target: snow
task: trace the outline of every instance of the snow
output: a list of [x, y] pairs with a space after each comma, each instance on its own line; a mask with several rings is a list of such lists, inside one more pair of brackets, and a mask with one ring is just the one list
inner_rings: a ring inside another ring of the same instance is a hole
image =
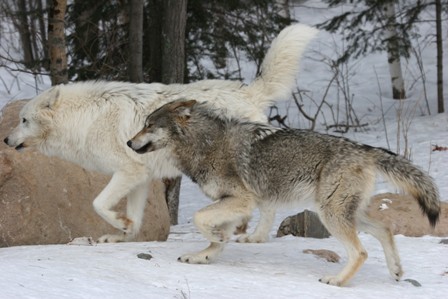
[[[367, 261], [346, 287], [340, 288], [322, 284], [317, 280], [325, 275], [338, 273], [348, 259], [341, 244], [333, 238], [319, 239], [291, 237], [275, 238], [276, 228], [285, 216], [296, 214], [296, 210], [282, 211], [277, 215], [270, 241], [264, 244], [241, 244], [231, 241], [215, 263], [208, 265], [190, 265], [177, 262], [179, 255], [204, 249], [209, 244], [192, 225], [193, 213], [210, 202], [190, 180], [184, 179], [182, 183], [179, 225], [173, 226], [167, 242], [120, 243], [116, 244], [22, 246], [0, 249], [0, 298], [242, 298], [444, 298], [448, 292], [448, 245], [440, 243], [442, 238], [429, 236], [414, 238], [399, 235], [395, 237], [405, 273], [402, 281], [396, 282], [389, 275], [381, 246], [372, 236], [360, 233], [360, 238], [369, 254]], [[434, 176], [444, 202], [448, 200], [448, 151], [431, 151], [433, 145], [448, 146], [448, 113], [436, 114], [435, 44], [428, 42], [422, 51], [427, 79], [428, 98], [432, 114], [427, 115], [420, 81], [414, 83], [418, 75], [414, 58], [405, 61], [406, 85], [410, 90], [399, 122], [397, 114], [400, 108], [397, 101], [392, 100], [385, 53], [376, 53], [349, 63], [351, 92], [355, 95], [353, 106], [362, 123], [369, 123], [368, 127], [358, 131], [350, 130], [346, 136], [357, 141], [403, 153], [406, 134], [411, 160]], [[340, 36], [322, 32], [312, 44], [297, 81], [301, 88], [306, 88], [315, 100], [320, 100], [331, 75], [326, 65], [318, 60], [323, 57], [334, 57], [341, 47]], [[48, 77], [23, 74], [0, 68], [0, 108], [11, 100], [30, 97], [51, 86]], [[339, 9], [322, 9], [321, 1], [308, 1], [306, 5], [295, 7], [295, 15], [301, 22], [315, 24], [323, 20], [323, 16], [337, 13]], [[308, 123], [297, 115], [293, 101], [278, 103], [280, 111], [288, 113], [287, 123], [299, 127], [307, 127]], [[330, 263], [313, 255], [302, 253], [307, 249], [326, 249], [334, 251], [342, 257], [340, 263]], [[325, 108], [325, 118], [319, 117], [318, 130], [325, 132], [325, 124], [331, 124], [331, 110]], [[375, 193], [393, 191], [387, 184], [379, 180]], [[332, 88], [328, 100], [334, 106], [337, 102], [337, 89]], [[138, 259], [139, 252], [152, 254], [152, 260]], [[304, 108], [311, 112], [316, 108], [309, 100]], [[429, 25], [422, 22], [420, 32], [427, 32]], [[250, 227], [254, 227], [259, 215], [255, 214]], [[420, 283], [420, 288], [405, 279], [415, 280]], [[410, 123], [409, 129], [403, 132], [402, 127]], [[448, 55], [446, 50], [443, 58], [448, 62]], [[447, 38], [443, 47], [448, 49]], [[446, 87], [444, 99], [448, 99]], [[242, 71], [250, 74], [249, 68]], [[448, 78], [446, 67], [444, 77]], [[85, 199], [88, 205], [91, 199]]]
[[[312, 255], [301, 253], [305, 249], [327, 248], [342, 254], [344, 248], [333, 238], [321, 240], [307, 238], [285, 237], [263, 244], [248, 244], [230, 243], [217, 262], [209, 265], [190, 265], [177, 262], [176, 258], [183, 253], [200, 249], [207, 244], [197, 233], [188, 233], [189, 229], [176, 227], [167, 242], [104, 244], [92, 246], [58, 245], [13, 247], [0, 249], [1, 269], [0, 278], [1, 298], [215, 298], [385, 298], [444, 298], [448, 289], [448, 245], [439, 244], [438, 238], [428, 237], [418, 238], [396, 237], [405, 272], [404, 279], [412, 278], [423, 286], [417, 288], [407, 281], [395, 282], [389, 275], [380, 246], [368, 234], [360, 236], [369, 253], [369, 257], [365, 264], [347, 287], [341, 288], [322, 284], [317, 280], [325, 273], [337, 273], [346, 259], [337, 264], [329, 263]], [[136, 255], [143, 252], [153, 255], [151, 260], [138, 259]]]

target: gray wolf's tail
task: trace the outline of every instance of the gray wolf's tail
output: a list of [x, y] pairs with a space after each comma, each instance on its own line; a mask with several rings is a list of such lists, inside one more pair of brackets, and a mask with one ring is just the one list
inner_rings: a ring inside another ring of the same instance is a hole
[[249, 98], [259, 107], [263, 109], [274, 103], [275, 101], [288, 99], [295, 84], [295, 79], [299, 69], [299, 63], [307, 45], [315, 36], [319, 32], [315, 28], [302, 24], [296, 24], [287, 27], [281, 31], [272, 43], [265, 57], [261, 67], [261, 75], [247, 87], [250, 94]]
[[377, 157], [376, 164], [378, 170], [395, 185], [411, 195], [417, 200], [422, 211], [427, 217], [432, 227], [434, 227], [438, 220], [440, 212], [440, 202], [438, 190], [432, 178], [427, 174], [414, 165], [404, 157], [396, 155], [385, 150], [379, 150], [383, 152]]

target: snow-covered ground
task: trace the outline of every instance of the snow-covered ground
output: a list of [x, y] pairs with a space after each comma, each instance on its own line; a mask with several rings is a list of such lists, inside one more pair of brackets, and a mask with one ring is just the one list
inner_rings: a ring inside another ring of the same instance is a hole
[[[277, 217], [270, 242], [265, 244], [239, 244], [231, 241], [217, 262], [210, 265], [190, 265], [177, 262], [177, 257], [185, 253], [203, 249], [208, 243], [195, 229], [191, 222], [193, 213], [210, 202], [193, 183], [185, 179], [182, 186], [179, 225], [173, 227], [167, 242], [100, 244], [92, 246], [66, 245], [25, 246], [0, 249], [0, 298], [235, 298], [444, 298], [448, 292], [448, 245], [439, 243], [443, 238], [431, 237], [414, 238], [395, 236], [405, 272], [403, 279], [417, 280], [422, 286], [418, 287], [407, 281], [395, 282], [389, 275], [380, 244], [371, 236], [362, 233], [360, 237], [369, 254], [368, 260], [346, 288], [340, 288], [322, 284], [317, 281], [322, 275], [338, 273], [347, 260], [343, 246], [333, 238], [320, 240], [291, 237], [273, 238], [281, 219], [297, 211], [281, 211]], [[384, 147], [403, 153], [405, 148], [402, 128], [408, 124], [407, 135], [411, 159], [433, 176], [440, 189], [442, 200], [448, 201], [448, 151], [431, 151], [433, 145], [448, 146], [448, 114], [436, 114], [435, 45], [430, 43], [423, 50], [429, 102], [432, 114], [427, 116], [421, 81], [414, 80], [418, 75], [414, 58], [404, 62], [405, 73], [409, 99], [404, 104], [401, 121], [397, 120], [398, 103], [390, 98], [390, 85], [385, 53], [373, 54], [350, 63], [350, 86], [354, 97], [353, 106], [361, 122], [370, 124], [357, 132], [351, 131], [345, 136], [371, 145]], [[331, 75], [325, 63], [319, 62], [319, 57], [336, 57], [334, 53], [341, 48], [341, 37], [322, 32], [312, 44], [302, 65], [302, 71], [298, 77], [298, 86], [309, 91], [309, 95], [317, 101], [321, 98]], [[0, 68], [0, 109], [10, 100], [32, 96], [50, 85], [49, 78], [14, 73]], [[307, 6], [295, 7], [295, 15], [302, 23], [315, 24], [323, 20], [323, 14], [331, 15], [340, 11], [323, 9], [320, 1], [308, 1]], [[288, 112], [288, 124], [307, 128], [308, 123], [296, 113], [296, 108], [291, 100], [278, 105], [282, 112]], [[328, 249], [337, 252], [342, 258], [340, 263], [329, 263], [312, 255], [303, 253], [304, 249]], [[331, 110], [327, 107], [316, 128], [323, 132], [326, 124], [332, 124]], [[327, 101], [334, 106], [337, 102], [337, 89], [333, 88]], [[379, 181], [376, 192], [391, 191], [390, 187]], [[150, 253], [153, 258], [147, 261], [136, 256], [140, 253]], [[317, 107], [309, 101], [304, 108], [311, 112]], [[429, 30], [428, 24], [421, 24], [420, 32]], [[448, 99], [448, 91], [445, 87], [445, 99]], [[448, 49], [447, 37], [443, 48]], [[444, 61], [448, 61], [448, 55], [445, 51]], [[85, 199], [88, 204], [93, 199]], [[448, 74], [445, 67], [445, 79]], [[448, 110], [448, 101], [444, 103]], [[245, 71], [250, 74], [250, 67]]]
[[[389, 275], [379, 244], [368, 235], [361, 235], [361, 239], [369, 253], [369, 257], [365, 264], [347, 287], [341, 288], [322, 284], [317, 280], [324, 274], [339, 272], [346, 258], [338, 264], [330, 263], [301, 252], [305, 249], [331, 249], [343, 255], [343, 247], [333, 238], [322, 240], [291, 237], [285, 237], [263, 244], [245, 244], [231, 243], [216, 263], [208, 265], [190, 265], [177, 262], [176, 258], [183, 253], [200, 249], [207, 243], [195, 233], [180, 234], [185, 230], [174, 227], [172, 234], [167, 242], [104, 244], [92, 246], [57, 245], [4, 248], [0, 250], [0, 276], [1, 298], [43, 298], [47, 299], [74, 298], [261, 298], [357, 298], [445, 298], [448, 290], [448, 245], [439, 244], [439, 238], [426, 237], [420, 238], [396, 237], [405, 273], [404, 278], [418, 281], [422, 287], [417, 287], [407, 281], [395, 282]], [[137, 258], [138, 253], [149, 253], [154, 257], [150, 260]]]

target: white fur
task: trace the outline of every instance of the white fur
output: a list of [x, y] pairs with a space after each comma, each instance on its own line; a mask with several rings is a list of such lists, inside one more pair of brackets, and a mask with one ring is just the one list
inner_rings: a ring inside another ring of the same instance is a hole
[[[25, 105], [20, 114], [22, 121], [7, 139], [7, 143], [12, 146], [34, 147], [46, 155], [59, 157], [80, 165], [85, 168], [113, 175], [112, 179], [102, 192], [95, 199], [93, 205], [98, 214], [114, 227], [124, 232], [124, 236], [105, 235], [100, 241], [110, 241], [131, 240], [138, 232], [141, 225], [147, 194], [147, 184], [151, 180], [180, 175], [179, 171], [172, 166], [166, 153], [162, 150], [143, 155], [137, 154], [126, 145], [127, 141], [142, 129], [146, 116], [165, 103], [181, 98], [205, 101], [224, 115], [248, 119], [254, 121], [267, 121], [264, 111], [271, 103], [288, 97], [294, 85], [300, 59], [308, 42], [313, 38], [318, 30], [299, 24], [286, 27], [273, 42], [263, 64], [262, 75], [251, 84], [247, 86], [240, 82], [219, 80], [206, 80], [184, 85], [180, 84], [165, 85], [157, 83], [147, 84], [135, 84], [120, 82], [82, 82], [54, 87], [44, 92]], [[122, 197], [127, 197], [127, 216], [121, 217], [112, 209]]]

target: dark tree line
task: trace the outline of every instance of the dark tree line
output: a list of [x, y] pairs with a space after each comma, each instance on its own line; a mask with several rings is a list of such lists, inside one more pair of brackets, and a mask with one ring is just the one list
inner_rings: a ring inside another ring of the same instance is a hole
[[[95, 1], [73, 0], [68, 2], [65, 18], [66, 49], [68, 61], [67, 80], [107, 79], [152, 82], [162, 82], [162, 66], [167, 63], [161, 55], [167, 45], [164, 41], [166, 35], [163, 31], [166, 26], [179, 17], [178, 1], [148, 0], [99, 0]], [[184, 35], [178, 38], [184, 41], [185, 53], [183, 82], [207, 78], [221, 78], [242, 79], [238, 63], [243, 56], [259, 65], [270, 41], [290, 20], [280, 15], [281, 8], [275, 0], [217, 1], [190, 0], [183, 2], [186, 6], [186, 26]], [[67, 3], [67, 0], [4, 0], [0, 5], [5, 17], [12, 21], [20, 36], [23, 54], [20, 60], [12, 53], [4, 58], [22, 63], [27, 68], [37, 72], [50, 73], [50, 60], [48, 39], [50, 15], [52, 3]], [[229, 64], [229, 57], [236, 59], [237, 63]]]

